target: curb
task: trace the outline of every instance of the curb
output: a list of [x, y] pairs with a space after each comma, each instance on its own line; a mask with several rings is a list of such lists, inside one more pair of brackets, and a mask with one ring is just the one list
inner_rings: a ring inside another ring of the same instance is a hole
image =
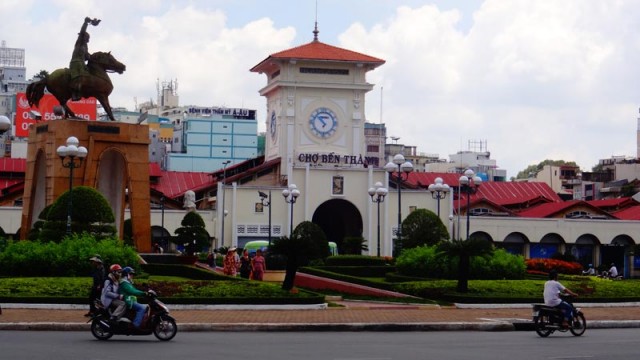
[[[246, 332], [273, 331], [287, 332], [300, 331], [332, 331], [341, 332], [376, 331], [393, 331], [397, 332], [406, 331], [478, 331], [495, 332], [518, 331], [533, 331], [532, 323], [528, 322], [515, 323], [505, 322], [431, 322], [427, 323], [347, 323], [343, 324], [327, 323], [301, 323], [297, 324], [281, 323], [273, 323], [269, 324], [257, 323], [232, 324], [226, 323], [178, 323], [179, 332], [214, 332], [223, 331]], [[58, 323], [50, 322], [28, 323], [22, 322], [18, 323], [0, 323], [0, 330], [33, 331], [90, 331], [90, 323]], [[640, 328], [640, 320], [624, 320], [618, 321], [602, 320], [598, 321], [587, 322], [587, 329]]]

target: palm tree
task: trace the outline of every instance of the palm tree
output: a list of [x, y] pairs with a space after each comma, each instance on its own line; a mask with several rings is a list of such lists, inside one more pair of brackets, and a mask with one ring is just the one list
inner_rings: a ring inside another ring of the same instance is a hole
[[487, 240], [471, 238], [467, 240], [461, 240], [443, 241], [439, 246], [440, 251], [441, 251], [450, 257], [458, 257], [458, 276], [457, 291], [463, 293], [468, 292], [468, 284], [470, 263], [470, 259], [475, 256], [480, 256], [491, 253], [493, 249], [492, 245]]

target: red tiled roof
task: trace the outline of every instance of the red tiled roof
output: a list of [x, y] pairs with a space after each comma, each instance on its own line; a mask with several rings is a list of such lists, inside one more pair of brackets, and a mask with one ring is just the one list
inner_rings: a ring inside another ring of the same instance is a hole
[[621, 197], [623, 198], [618, 198], [595, 200], [590, 200], [586, 202], [589, 204], [602, 209], [612, 209], [619, 210], [630, 206], [634, 206], [638, 204], [633, 198], [629, 197]]
[[360, 53], [345, 49], [326, 44], [319, 41], [312, 41], [312, 42], [299, 46], [272, 54], [250, 70], [256, 72], [263, 72], [269, 65], [270, 59], [296, 59], [307, 60], [332, 61], [369, 63], [376, 67], [385, 63], [384, 60]]
[[618, 219], [623, 220], [640, 220], [640, 205], [636, 205], [638, 206], [631, 206], [619, 211], [613, 212], [612, 215]]
[[526, 209], [518, 213], [519, 217], [542, 218], [549, 217], [559, 212], [583, 202], [576, 200], [561, 202], [554, 202], [542, 204], [532, 208]]
[[158, 178], [157, 183], [151, 184], [151, 188], [162, 193], [167, 197], [174, 198], [181, 196], [188, 190], [196, 191], [206, 187], [211, 187], [215, 186], [216, 182], [210, 175], [209, 173], [197, 172], [187, 172], [167, 171], [163, 171]]
[[[525, 203], [542, 198], [552, 202], [559, 202], [563, 200], [545, 183], [541, 182], [483, 182], [476, 193], [471, 195], [471, 202], [484, 198], [500, 206], [505, 206]], [[451, 187], [458, 188], [461, 174], [450, 173], [414, 172], [409, 174], [407, 182], [410, 186], [415, 187], [427, 188], [430, 184], [434, 183], [436, 177], [441, 177], [445, 183]], [[464, 199], [466, 195], [463, 193], [461, 197]]]

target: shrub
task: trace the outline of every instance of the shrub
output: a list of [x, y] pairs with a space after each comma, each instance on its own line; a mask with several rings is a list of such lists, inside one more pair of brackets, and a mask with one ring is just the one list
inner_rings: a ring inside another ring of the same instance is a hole
[[553, 259], [533, 258], [535, 259], [527, 259], [525, 262], [527, 271], [540, 272], [548, 273], [550, 271], [554, 269], [563, 274], [580, 274], [582, 270], [582, 265], [578, 263], [574, 262], [569, 262], [561, 260]]
[[396, 260], [396, 268], [401, 275], [438, 278], [451, 278], [451, 262], [449, 258], [439, 253], [436, 247], [432, 246], [420, 246], [418, 247], [404, 250], [400, 256]]
[[9, 276], [88, 276], [91, 272], [91, 265], [88, 259], [95, 254], [100, 254], [106, 266], [112, 263], [120, 263], [123, 267], [127, 265], [139, 269], [137, 254], [133, 248], [123, 245], [116, 239], [97, 240], [93, 236], [86, 234], [74, 234], [59, 243], [49, 242], [25, 241], [9, 242], [6, 248], [0, 255], [0, 275]]
[[[449, 256], [439, 251], [437, 247], [433, 246], [421, 246], [416, 248], [403, 251], [402, 255], [396, 259], [396, 266], [399, 274], [403, 276], [410, 277], [453, 279], [458, 277], [458, 258]], [[525, 264], [522, 256], [511, 254], [501, 249], [497, 249], [490, 253], [480, 256], [475, 256], [470, 259], [470, 279], [520, 279], [524, 278], [525, 272]]]

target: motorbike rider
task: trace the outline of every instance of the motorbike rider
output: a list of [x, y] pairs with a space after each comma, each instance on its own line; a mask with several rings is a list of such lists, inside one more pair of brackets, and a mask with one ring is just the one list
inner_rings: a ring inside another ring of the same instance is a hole
[[562, 326], [568, 329], [570, 320], [574, 317], [572, 305], [562, 300], [560, 296], [563, 293], [567, 293], [573, 296], [578, 296], [578, 295], [558, 282], [558, 272], [552, 269], [549, 273], [549, 280], [545, 283], [543, 296], [544, 296], [545, 305], [560, 308], [564, 316]]
[[122, 278], [120, 279], [119, 292], [124, 298], [127, 308], [135, 310], [136, 314], [132, 324], [136, 328], [140, 328], [146, 311], [148, 306], [137, 302], [137, 296], [143, 296], [147, 294], [146, 292], [136, 289], [133, 284], [133, 275], [135, 272], [133, 268], [127, 266], [122, 269]]
[[118, 291], [122, 268], [119, 264], [112, 264], [109, 269], [109, 273], [102, 289], [101, 298], [100, 298], [103, 305], [106, 309], [112, 308], [111, 315], [111, 321], [114, 323], [126, 312], [126, 305], [124, 301], [124, 296], [118, 293]]

